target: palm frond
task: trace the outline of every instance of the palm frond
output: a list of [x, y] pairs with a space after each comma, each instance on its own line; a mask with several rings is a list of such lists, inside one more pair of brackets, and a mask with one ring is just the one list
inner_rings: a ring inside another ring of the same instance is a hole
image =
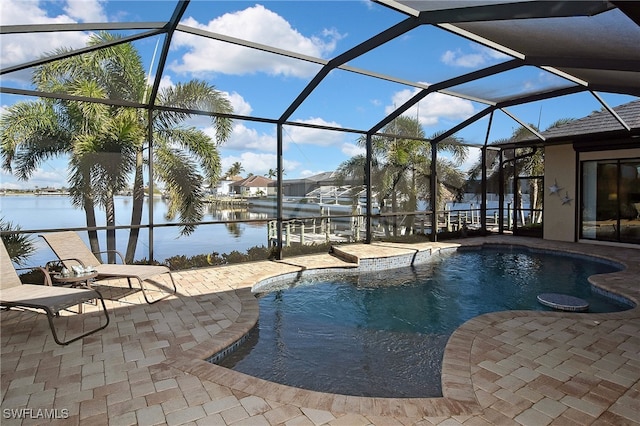
[[[220, 92], [206, 82], [198, 80], [192, 80], [186, 83], [179, 83], [172, 87], [163, 89], [159, 94], [158, 99], [158, 103], [162, 105], [173, 106], [190, 110], [197, 110], [216, 113], [231, 114], [233, 111], [230, 101]], [[177, 126], [192, 116], [192, 114], [172, 111], [159, 111], [156, 116], [158, 124], [158, 128], [169, 129]], [[216, 131], [216, 143], [219, 144], [228, 139], [231, 133], [232, 127], [232, 121], [228, 118], [216, 116], [212, 116], [212, 122]]]
[[3, 169], [10, 171], [14, 170], [18, 179], [27, 180], [42, 162], [69, 150], [69, 135], [66, 129], [59, 124], [55, 112], [49, 103], [38, 102], [22, 102], [9, 107], [7, 113], [3, 114], [0, 123], [2, 141], [0, 145], [0, 149], [3, 159]]
[[167, 220], [173, 220], [177, 214], [183, 224], [180, 231], [181, 235], [188, 235], [194, 231], [195, 227], [189, 223], [201, 220], [203, 212], [203, 205], [202, 176], [196, 172], [196, 165], [190, 157], [178, 150], [162, 147], [156, 152], [156, 169], [159, 177], [165, 183], [165, 190], [170, 194], [167, 216]]

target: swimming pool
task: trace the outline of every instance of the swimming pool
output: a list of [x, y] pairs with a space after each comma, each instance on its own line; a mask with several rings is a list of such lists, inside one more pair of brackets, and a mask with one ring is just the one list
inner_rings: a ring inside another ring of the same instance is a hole
[[315, 275], [270, 284], [270, 291], [259, 295], [260, 315], [258, 325], [239, 349], [218, 362], [223, 366], [274, 382], [317, 391], [352, 395], [386, 397], [441, 397], [440, 374], [444, 348], [451, 333], [465, 321], [483, 313], [507, 310], [551, 310], [537, 302], [536, 296], [543, 292], [560, 292], [574, 295], [589, 301], [591, 312], [621, 311], [632, 306], [617, 303], [592, 291], [586, 279], [590, 275], [618, 271], [619, 267], [612, 264], [575, 257], [519, 250], [485, 249], [479, 250], [441, 252], [426, 263], [413, 267], [359, 274]]

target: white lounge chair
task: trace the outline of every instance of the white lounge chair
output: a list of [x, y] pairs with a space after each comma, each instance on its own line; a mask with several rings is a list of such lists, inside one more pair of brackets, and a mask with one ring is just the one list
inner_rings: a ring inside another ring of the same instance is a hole
[[[66, 345], [105, 328], [109, 323], [109, 315], [101, 294], [96, 290], [84, 287], [80, 288], [72, 288], [52, 286], [49, 274], [42, 268], [45, 279], [45, 285], [29, 284], [22, 284], [17, 271], [23, 269], [35, 269], [33, 268], [14, 268], [4, 243], [0, 249], [0, 305], [7, 308], [18, 307], [37, 309], [41, 309], [45, 311], [55, 342], [61, 345]], [[60, 340], [53, 320], [59, 316], [59, 312], [72, 306], [81, 304], [92, 300], [100, 300], [106, 321], [105, 324], [65, 341]]]
[[[132, 289], [131, 278], [138, 280], [142, 292], [147, 303], [155, 303], [177, 292], [176, 284], [170, 270], [166, 266], [146, 265], [131, 265], [125, 264], [124, 257], [119, 251], [111, 251], [116, 253], [122, 263], [116, 264], [103, 264], [89, 248], [75, 231], [64, 231], [44, 234], [40, 235], [47, 243], [65, 266], [69, 269], [78, 264], [84, 267], [93, 266], [98, 275], [95, 280], [104, 280], [118, 278], [127, 278], [129, 286]], [[168, 273], [173, 289], [155, 300], [148, 299], [145, 282], [155, 283], [156, 287], [160, 287], [159, 283], [153, 281], [152, 278]], [[104, 251], [99, 253], [108, 253], [109, 251]]]

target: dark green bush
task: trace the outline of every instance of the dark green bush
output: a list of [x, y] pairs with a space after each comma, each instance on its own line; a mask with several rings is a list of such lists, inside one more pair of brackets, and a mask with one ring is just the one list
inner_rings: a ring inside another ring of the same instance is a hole
[[0, 217], [0, 228], [2, 241], [12, 261], [19, 265], [26, 265], [29, 257], [35, 252], [35, 244], [31, 236], [22, 234], [13, 233], [13, 231], [20, 231], [21, 227], [9, 221], [7, 221], [2, 217]]
[[20, 280], [24, 284], [45, 284], [45, 280], [44, 273], [40, 268], [36, 268], [26, 271], [18, 271]]
[[[247, 249], [246, 254], [236, 250], [221, 254], [216, 252], [191, 256], [179, 255], [173, 256], [166, 259], [162, 262], [153, 262], [153, 264], [166, 266], [173, 270], [183, 270], [206, 267], [259, 261], [272, 259], [276, 259], [276, 249], [263, 246], [255, 246]], [[302, 245], [296, 244], [289, 247], [283, 247], [283, 256], [288, 257], [292, 257], [306, 254], [319, 253], [329, 253], [332, 243], [315, 243], [310, 245]], [[137, 264], [150, 264], [146, 258], [133, 262]]]

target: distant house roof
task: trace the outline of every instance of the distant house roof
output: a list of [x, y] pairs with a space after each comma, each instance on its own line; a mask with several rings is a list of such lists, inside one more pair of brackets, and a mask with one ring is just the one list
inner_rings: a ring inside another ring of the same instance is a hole
[[[542, 133], [548, 139], [566, 138], [572, 136], [625, 130], [619, 121], [606, 110], [595, 112], [586, 117], [555, 127], [549, 129]], [[624, 122], [632, 129], [640, 130], [640, 100], [621, 105], [613, 109]]]
[[289, 185], [305, 183], [306, 184], [314, 183], [319, 184], [322, 182], [335, 183], [336, 178], [337, 174], [335, 171], [330, 171], [328, 172], [322, 172], [318, 174], [301, 178], [293, 179], [286, 179], [282, 182]]
[[234, 186], [249, 187], [266, 187], [274, 185], [275, 181], [262, 176], [254, 175], [255, 176], [250, 176], [242, 180], [234, 182]]
[[308, 180], [316, 182], [329, 181], [335, 181], [337, 173], [334, 171], [330, 171], [328, 172], [324, 172], [314, 175], [306, 177], [305, 179]]
[[283, 185], [298, 185], [302, 184], [309, 185], [330, 186], [345, 185], [357, 185], [362, 184], [361, 178], [356, 178], [352, 176], [340, 176], [337, 171], [329, 171], [323, 172], [302, 178], [284, 180]]
[[[585, 117], [568, 122], [548, 129], [540, 134], [545, 137], [545, 143], [572, 142], [576, 143], [581, 141], [590, 142], [597, 139], [601, 140], [606, 139], [621, 139], [640, 136], [640, 100], [636, 100], [622, 105], [612, 109], [629, 128], [628, 130], [608, 111], [604, 110], [596, 111]], [[504, 147], [528, 144], [540, 140], [532, 136], [524, 140], [513, 143], [499, 144]], [[600, 147], [606, 149], [606, 144]], [[636, 143], [640, 144], [640, 140]]]

